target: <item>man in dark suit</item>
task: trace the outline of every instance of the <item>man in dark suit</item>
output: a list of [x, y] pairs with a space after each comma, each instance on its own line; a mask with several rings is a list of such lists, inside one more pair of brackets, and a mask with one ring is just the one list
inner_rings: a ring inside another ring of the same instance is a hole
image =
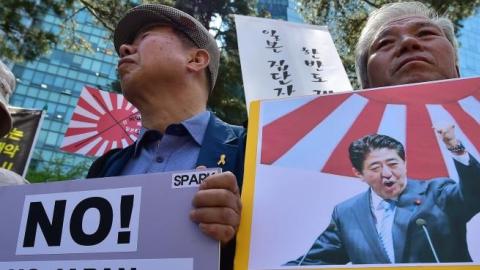
[[295, 261], [291, 261], [287, 265], [345, 264], [350, 262], [356, 264], [412, 263], [427, 262], [472, 262], [466, 242], [466, 223], [480, 211], [480, 164], [466, 151], [461, 142], [456, 139], [454, 133], [454, 125], [436, 129], [447, 148], [452, 154], [460, 179], [459, 183], [444, 178], [425, 181], [407, 179], [405, 152], [401, 143], [386, 135], [368, 135], [351, 143], [349, 153], [354, 173], [370, 186], [369, 190], [337, 205], [333, 212], [330, 224], [306, 253]]
[[210, 176], [201, 185], [193, 200], [193, 209], [189, 217], [199, 225], [201, 231], [222, 243], [221, 269], [231, 269], [233, 265], [234, 238], [239, 224], [241, 207], [239, 192], [239, 186], [243, 176], [243, 167], [245, 140], [245, 130], [241, 127], [226, 124], [207, 110], [207, 100], [214, 87], [218, 72], [220, 52], [215, 39], [201, 23], [189, 15], [174, 8], [158, 4], [144, 4], [129, 10], [118, 23], [114, 33], [114, 45], [119, 56], [118, 69], [123, 95], [140, 111], [142, 118], [142, 130], [136, 143], [124, 149], [111, 151], [96, 161], [89, 170], [88, 177], [101, 177], [194, 169], [199, 166], [214, 167], [221, 167], [224, 172]]

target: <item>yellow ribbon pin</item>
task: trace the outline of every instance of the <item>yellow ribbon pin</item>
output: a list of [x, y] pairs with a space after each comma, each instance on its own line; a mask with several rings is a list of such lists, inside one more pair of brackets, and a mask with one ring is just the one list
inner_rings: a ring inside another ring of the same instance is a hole
[[217, 165], [225, 165], [226, 161], [226, 156], [225, 154], [221, 154], [220, 157], [219, 162], [218, 160]]

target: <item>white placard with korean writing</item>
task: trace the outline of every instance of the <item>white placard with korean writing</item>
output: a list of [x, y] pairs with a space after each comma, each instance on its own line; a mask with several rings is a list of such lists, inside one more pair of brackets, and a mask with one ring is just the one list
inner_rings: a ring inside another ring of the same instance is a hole
[[317, 95], [353, 90], [327, 27], [293, 23], [277, 20], [235, 15], [235, 19], [243, 80], [247, 107], [250, 101], [292, 96]]

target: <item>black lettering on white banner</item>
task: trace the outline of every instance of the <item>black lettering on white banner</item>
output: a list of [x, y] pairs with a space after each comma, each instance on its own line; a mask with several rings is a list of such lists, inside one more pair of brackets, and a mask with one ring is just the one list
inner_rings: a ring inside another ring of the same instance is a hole
[[[83, 200], [77, 205], [73, 211], [70, 222], [70, 233], [72, 238], [77, 244], [85, 246], [91, 246], [96, 245], [102, 242], [108, 235], [112, 226], [113, 218], [113, 211], [109, 201], [103, 198], [97, 197], [92, 197]], [[90, 234], [85, 233], [82, 226], [85, 213], [92, 208], [97, 209], [100, 215], [100, 219], [99, 224], [97, 229], [94, 233]]]
[[33, 247], [35, 244], [35, 237], [37, 233], [37, 228], [39, 227], [43, 234], [48, 245], [51, 246], [59, 246], [61, 241], [62, 229], [64, 218], [66, 200], [60, 200], [55, 202], [53, 217], [51, 221], [49, 219], [43, 206], [41, 202], [32, 202], [29, 209], [24, 240], [23, 243], [23, 247]]
[[135, 251], [137, 247], [141, 191], [141, 187], [131, 187], [112, 189], [33, 195], [26, 195], [18, 239], [16, 254], [57, 254], [91, 252], [110, 252]]

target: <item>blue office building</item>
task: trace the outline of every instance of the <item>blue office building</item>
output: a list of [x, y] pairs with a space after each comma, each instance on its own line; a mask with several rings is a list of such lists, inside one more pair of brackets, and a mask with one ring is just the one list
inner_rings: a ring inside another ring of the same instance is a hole
[[259, 0], [257, 4], [257, 10], [265, 10], [269, 11], [273, 19], [281, 19], [286, 20], [292, 22], [302, 23], [304, 22], [301, 16], [298, 11], [298, 5], [297, 1], [293, 0]]
[[[58, 45], [48, 54], [32, 62], [14, 64], [12, 70], [17, 78], [17, 88], [10, 101], [10, 105], [27, 108], [46, 109], [46, 113], [32, 158], [30, 168], [42, 169], [51, 166], [55, 163], [61, 162], [64, 169], [71, 169], [74, 165], [84, 163], [89, 164], [93, 159], [80, 155], [62, 152], [59, 148], [75, 107], [82, 88], [87, 85], [106, 90], [111, 89], [111, 83], [117, 79], [116, 70], [117, 57], [112, 43], [109, 39], [109, 33], [95, 22], [90, 14], [84, 10], [76, 14], [77, 25], [76, 32], [91, 44], [91, 50], [72, 52], [66, 50], [62, 45]], [[62, 25], [64, 21], [53, 15], [49, 14], [42, 19], [42, 28], [61, 36]]]
[[459, 49], [460, 71], [461, 77], [480, 76], [480, 8], [474, 15], [462, 21], [463, 27], [459, 32], [458, 38], [459, 42]]

